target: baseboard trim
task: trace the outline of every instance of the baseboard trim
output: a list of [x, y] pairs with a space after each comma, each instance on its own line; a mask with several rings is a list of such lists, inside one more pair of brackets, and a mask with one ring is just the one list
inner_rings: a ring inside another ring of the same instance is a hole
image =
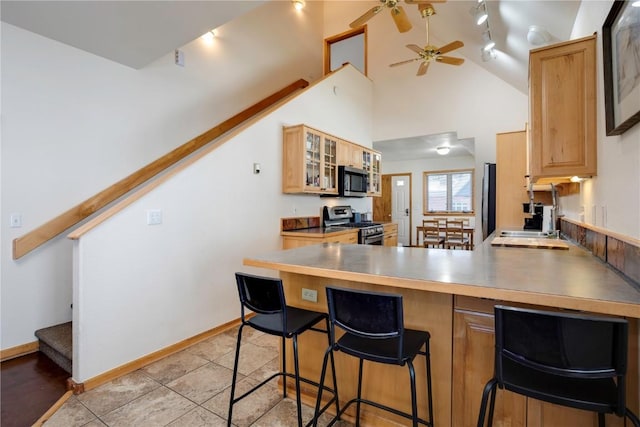
[[70, 389], [52, 406], [31, 426], [34, 427], [39, 427], [43, 425], [73, 394], [73, 393]]
[[32, 342], [16, 346], [8, 349], [0, 350], [0, 360], [1, 362], [36, 352], [39, 350], [39, 342], [37, 341]]
[[68, 382], [68, 388], [73, 390], [74, 394], [80, 394], [87, 391], [132, 372], [154, 362], [185, 349], [190, 346], [226, 331], [240, 324], [241, 319], [236, 319], [219, 326], [191, 337], [179, 342], [118, 367], [80, 383], [75, 382], [71, 377]]

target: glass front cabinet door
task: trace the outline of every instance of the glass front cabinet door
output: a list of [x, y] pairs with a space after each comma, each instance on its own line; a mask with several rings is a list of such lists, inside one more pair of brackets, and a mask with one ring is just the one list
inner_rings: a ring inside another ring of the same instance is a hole
[[303, 125], [299, 125], [283, 128], [283, 193], [292, 193], [338, 194], [337, 178], [337, 139], [314, 129]]

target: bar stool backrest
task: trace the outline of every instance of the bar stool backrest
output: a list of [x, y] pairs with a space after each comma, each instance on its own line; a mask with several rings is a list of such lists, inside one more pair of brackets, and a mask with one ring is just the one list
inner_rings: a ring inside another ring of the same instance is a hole
[[273, 278], [269, 278], [241, 273], [236, 273], [236, 279], [241, 305], [241, 319], [244, 324], [245, 320], [245, 308], [259, 314], [273, 315], [282, 314], [283, 331], [286, 324], [286, 306], [282, 282], [282, 279]]
[[[520, 366], [549, 374], [571, 378], [595, 379], [600, 378], [616, 378], [617, 396], [609, 396], [617, 400], [616, 414], [624, 417], [625, 407], [625, 388], [624, 379], [627, 369], [627, 339], [628, 323], [625, 319], [523, 309], [497, 305], [495, 309], [496, 347], [495, 367], [498, 384], [509, 384], [510, 380], [509, 373], [514, 369], [504, 370], [504, 364]], [[530, 392], [536, 393], [536, 380], [528, 386]]]
[[330, 336], [331, 344], [335, 349], [338, 344], [335, 339], [335, 325], [347, 332], [362, 338], [375, 339], [395, 339], [397, 346], [397, 360], [401, 361], [402, 355], [404, 330], [402, 300], [402, 296], [398, 294], [383, 293], [326, 287], [330, 326]]

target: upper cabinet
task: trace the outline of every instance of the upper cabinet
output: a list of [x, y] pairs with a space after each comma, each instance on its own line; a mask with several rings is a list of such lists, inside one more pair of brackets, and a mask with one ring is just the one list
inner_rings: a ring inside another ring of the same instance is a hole
[[362, 168], [369, 173], [368, 189], [367, 193], [372, 196], [381, 196], [381, 153], [372, 150], [364, 149], [362, 153]]
[[283, 128], [283, 193], [292, 193], [338, 194], [337, 171], [338, 167], [337, 158], [338, 139], [303, 125]]
[[345, 141], [339, 141], [338, 146], [338, 164], [341, 165], [362, 169], [363, 155], [363, 147], [356, 144]]
[[564, 178], [574, 176], [594, 176], [597, 172], [596, 121], [596, 35], [541, 48], [530, 51], [529, 87], [530, 91], [530, 112], [531, 128], [529, 146], [529, 173], [535, 182], [540, 178]]
[[348, 166], [366, 170], [369, 175], [369, 181], [368, 196], [381, 196], [381, 154], [368, 148], [349, 142], [301, 124], [283, 128], [283, 193], [304, 193], [334, 195], [338, 195], [338, 166]]

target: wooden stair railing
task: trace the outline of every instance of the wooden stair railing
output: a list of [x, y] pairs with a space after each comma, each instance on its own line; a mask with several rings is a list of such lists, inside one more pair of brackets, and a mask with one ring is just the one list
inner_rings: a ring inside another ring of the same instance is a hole
[[137, 171], [33, 230], [24, 235], [13, 240], [13, 259], [18, 259], [77, 224], [136, 187], [149, 180], [233, 128], [295, 92], [310, 85], [306, 80], [300, 79], [253, 105], [173, 150], [162, 157], [148, 164]]

